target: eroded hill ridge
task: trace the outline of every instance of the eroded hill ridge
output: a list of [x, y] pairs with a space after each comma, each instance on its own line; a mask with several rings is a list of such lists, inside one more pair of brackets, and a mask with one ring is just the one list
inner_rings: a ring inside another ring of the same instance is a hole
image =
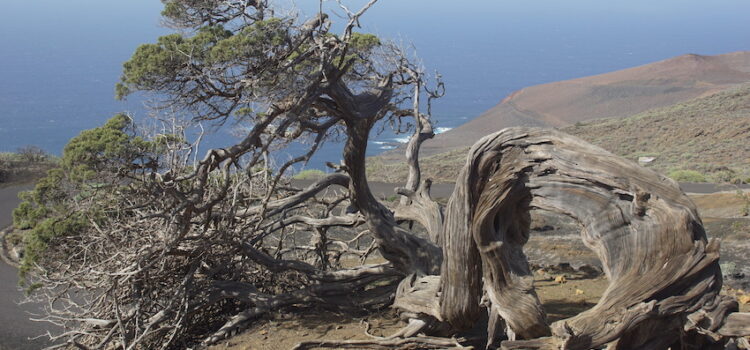
[[583, 121], [605, 118], [624, 118], [655, 108], [664, 107], [713, 94], [746, 82], [750, 82], [750, 50], [713, 56], [689, 54], [641, 66], [593, 76], [533, 86], [518, 91], [505, 98], [497, 105], [471, 121], [448, 132], [439, 135], [424, 145], [423, 151], [427, 156], [470, 145], [472, 141], [505, 127], [516, 126], [544, 126], [560, 128]]
[[[719, 182], [746, 180], [750, 177], [750, 150], [748, 146], [750, 138], [750, 52], [737, 52], [718, 56], [685, 55], [647, 65], [600, 75], [530, 87], [516, 92], [482, 115], [460, 127], [440, 135], [425, 143], [423, 162], [427, 176], [439, 182], [451, 182], [463, 162], [470, 143], [494, 131], [511, 126], [543, 126], [557, 128], [632, 160], [644, 159], [652, 161], [643, 164], [665, 174], [687, 170], [699, 173], [704, 181]], [[394, 161], [404, 152], [398, 150], [373, 159], [370, 172], [374, 180], [397, 181], [406, 175], [406, 168]]]

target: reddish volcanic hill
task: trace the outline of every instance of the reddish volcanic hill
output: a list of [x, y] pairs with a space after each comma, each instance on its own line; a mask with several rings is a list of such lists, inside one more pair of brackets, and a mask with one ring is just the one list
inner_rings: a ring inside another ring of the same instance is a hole
[[528, 87], [511, 94], [497, 105], [466, 124], [440, 135], [425, 144], [423, 150], [425, 154], [435, 154], [459, 147], [468, 146], [479, 138], [506, 127], [515, 126], [538, 126], [563, 127], [583, 121], [602, 118], [620, 118], [630, 116], [653, 108], [671, 105], [718, 92], [750, 80], [750, 51], [711, 56], [689, 54], [637, 67], [604, 74]]

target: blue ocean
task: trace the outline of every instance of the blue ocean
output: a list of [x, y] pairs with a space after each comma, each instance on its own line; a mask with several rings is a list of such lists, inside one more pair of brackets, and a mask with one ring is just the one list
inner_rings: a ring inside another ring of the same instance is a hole
[[[648, 63], [687, 53], [710, 55], [750, 49], [750, 2], [743, 0], [698, 1], [682, 0], [608, 2], [593, 0], [572, 0], [506, 1], [480, 0], [469, 2], [434, 0], [381, 0], [363, 18], [361, 30], [413, 46], [429, 71], [439, 71], [447, 85], [447, 95], [435, 103], [433, 110], [439, 132], [449, 130], [480, 114], [514, 91], [527, 86], [607, 72]], [[114, 100], [114, 85], [120, 76], [121, 66], [139, 44], [154, 41], [158, 36], [171, 32], [160, 24], [161, 2], [156, 0], [107, 1], [95, 0], [74, 0], [63, 2], [51, 0], [4, 0], [0, 10], [4, 14], [0, 26], [0, 151], [12, 151], [24, 145], [35, 145], [58, 155], [67, 141], [82, 130], [98, 126], [116, 112], [128, 111], [140, 120], [149, 118], [143, 101], [136, 98], [123, 102]], [[386, 127], [374, 137], [367, 151], [372, 155], [394, 147], [409, 135], [396, 134]], [[325, 161], [339, 162], [341, 145], [331, 140], [307, 166], [320, 169]], [[237, 140], [226, 128], [216, 128], [206, 147], [224, 147]], [[314, 12], [319, 1], [297, 0], [303, 15]], [[337, 11], [341, 16], [333, 16], [333, 21], [344, 22], [343, 12]], [[350, 2], [352, 9], [365, 2], [358, 0]]]

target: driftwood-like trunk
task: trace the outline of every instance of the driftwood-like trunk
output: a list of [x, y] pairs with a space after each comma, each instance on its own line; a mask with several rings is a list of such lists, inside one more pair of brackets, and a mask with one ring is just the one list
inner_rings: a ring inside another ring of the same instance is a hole
[[[494, 310], [506, 321], [511, 331], [524, 340], [502, 342], [503, 349], [589, 349], [611, 343], [611, 349], [665, 349], [689, 333], [717, 331], [728, 314], [737, 310], [737, 302], [719, 295], [722, 284], [718, 242], [707, 239], [694, 205], [673, 181], [571, 136], [553, 130], [512, 128], [485, 137], [472, 147], [448, 206], [443, 233], [444, 260], [441, 275], [440, 316], [456, 328], [465, 328], [474, 324], [480, 312], [479, 302], [484, 290]], [[529, 238], [529, 209], [542, 209], [570, 216], [581, 224], [583, 242], [599, 256], [610, 285], [596, 306], [574, 317], [548, 325], [544, 311], [534, 291], [532, 275], [522, 248]], [[687, 322], [698, 316], [699, 321]]]

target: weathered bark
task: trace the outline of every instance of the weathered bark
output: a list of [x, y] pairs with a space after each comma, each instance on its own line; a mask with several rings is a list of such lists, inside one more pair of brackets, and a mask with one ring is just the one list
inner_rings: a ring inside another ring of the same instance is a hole
[[[481, 262], [474, 239], [471, 237], [470, 224], [473, 218], [473, 197], [469, 190], [468, 181], [459, 180], [447, 205], [445, 222], [440, 233], [444, 258], [441, 269], [440, 290], [440, 308], [439, 313], [445, 320], [458, 329], [470, 328], [476, 321], [480, 314], [480, 298], [482, 294], [481, 273]], [[464, 169], [459, 174], [458, 179], [467, 179]]]
[[[405, 157], [409, 170], [404, 188], [397, 188], [396, 192], [401, 195], [400, 205], [396, 208], [394, 213], [397, 219], [413, 220], [425, 227], [431, 241], [437, 245], [441, 244], [439, 235], [443, 222], [443, 214], [442, 207], [430, 197], [431, 179], [422, 179], [421, 168], [419, 164], [419, 153], [423, 142], [435, 136], [432, 124], [430, 120], [432, 99], [442, 97], [444, 93], [444, 85], [439, 80], [435, 91], [424, 87], [423, 74], [421, 70], [407, 65], [405, 69], [413, 84], [412, 105], [412, 110], [404, 110], [396, 112], [399, 116], [413, 116], [415, 123], [415, 129], [406, 146]], [[425, 114], [420, 112], [420, 102], [423, 86], [428, 95], [427, 108], [429, 113]]]
[[330, 95], [338, 103], [346, 106], [350, 113], [342, 116], [346, 125], [348, 137], [344, 149], [344, 163], [351, 180], [349, 186], [353, 204], [360, 210], [378, 244], [381, 254], [397, 268], [405, 273], [432, 274], [438, 274], [441, 259], [439, 248], [430, 242], [407, 232], [398, 227], [392, 212], [376, 199], [369, 188], [366, 175], [366, 152], [369, 134], [376, 121], [380, 119], [386, 111], [390, 94], [390, 79], [385, 79], [376, 91], [354, 95], [342, 84], [334, 84], [331, 88]]
[[395, 218], [399, 220], [414, 220], [423, 226], [426, 230], [431, 241], [437, 245], [441, 245], [440, 233], [444, 218], [443, 210], [441, 206], [431, 198], [430, 191], [431, 181], [425, 178], [421, 183], [416, 190], [413, 191], [406, 188], [398, 188], [397, 193], [403, 195], [407, 203], [399, 205], [394, 211]]
[[748, 336], [750, 333], [750, 313], [732, 313], [725, 319], [723, 324], [719, 330], [718, 328], [718, 333], [724, 336], [729, 336], [733, 337], [742, 336]]
[[[665, 329], [640, 327], [662, 319], [664, 324], [677, 323], [666, 331], [677, 331], [688, 315], [717, 303], [724, 312], [733, 310], [731, 304], [720, 303], [721, 274], [718, 263], [718, 243], [707, 239], [694, 205], [673, 181], [571, 136], [552, 130], [524, 128], [510, 128], [486, 137], [473, 146], [449, 204], [443, 236], [445, 240], [442, 279], [441, 312], [447, 321], [458, 327], [468, 327], [477, 318], [481, 293], [480, 274], [492, 305], [515, 333], [530, 341], [505, 341], [502, 348], [543, 348], [588, 349], [606, 344], [625, 336], [630, 344], [651, 348], [645, 344], [665, 336]], [[536, 208], [571, 216], [581, 224], [583, 242], [599, 256], [611, 284], [595, 307], [572, 318], [554, 323], [550, 329], [532, 284], [532, 277], [522, 249], [528, 238], [529, 230], [528, 210]], [[717, 329], [721, 324], [721, 319], [704, 321], [700, 329]], [[551, 337], [539, 338], [551, 332]]]

